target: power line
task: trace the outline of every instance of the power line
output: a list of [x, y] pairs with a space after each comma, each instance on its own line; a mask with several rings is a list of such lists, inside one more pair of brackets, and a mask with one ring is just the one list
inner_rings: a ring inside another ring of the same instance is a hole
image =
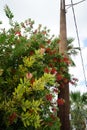
[[72, 8], [72, 4], [73, 6], [81, 3], [87, 0], [82, 0], [76, 3], [66, 5], [67, 7], [68, 10], [71, 6]]
[[87, 0], [81, 0], [81, 1], [71, 4], [66, 5], [66, 6], [70, 6], [79, 4]]
[[[74, 20], [76, 31], [78, 43], [80, 49], [80, 53], [82, 64], [83, 71], [85, 83], [85, 84], [87, 88], [87, 83], [85, 71], [83, 58], [81, 48], [79, 35], [78, 30], [76, 19], [75, 13], [73, 5], [73, 1], [71, 0], [72, 9], [73, 13]], [[86, 0], [84, 0], [83, 1], [79, 1], [82, 2]]]

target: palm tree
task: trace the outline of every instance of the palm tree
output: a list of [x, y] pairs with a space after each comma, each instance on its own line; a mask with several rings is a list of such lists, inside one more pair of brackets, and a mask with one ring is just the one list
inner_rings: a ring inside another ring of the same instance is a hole
[[72, 56], [70, 55], [76, 56], [78, 54], [78, 50], [80, 50], [80, 48], [78, 47], [74, 47], [73, 43], [74, 39], [72, 38], [68, 38], [67, 41], [67, 51], [68, 55]]
[[86, 124], [85, 122], [87, 117], [87, 105], [86, 107], [87, 99], [87, 93], [81, 94], [80, 91], [76, 91], [78, 92], [71, 92], [70, 97], [71, 109], [70, 107], [71, 117], [71, 126], [72, 128], [70, 129], [73, 129], [73, 127], [77, 130], [85, 130]]

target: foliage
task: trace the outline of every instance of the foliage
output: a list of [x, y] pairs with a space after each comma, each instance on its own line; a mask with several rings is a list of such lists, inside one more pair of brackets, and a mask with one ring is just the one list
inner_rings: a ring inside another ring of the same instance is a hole
[[34, 30], [33, 25], [34, 27], [34, 23], [35, 22], [30, 19], [26, 20], [26, 21], [19, 24], [20, 23], [14, 22], [12, 21], [13, 15], [10, 10], [8, 6], [6, 6], [5, 10], [7, 17], [11, 20], [10, 24], [11, 26], [9, 30], [2, 29], [0, 32], [0, 115], [2, 120], [1, 121], [0, 128], [8, 130], [12, 130], [18, 128], [16, 129], [21, 129], [25, 130], [29, 129], [46, 130], [50, 129], [51, 130], [57, 129], [58, 130], [60, 129], [60, 121], [58, 117], [57, 118], [58, 109], [58, 105], [63, 105], [65, 101], [62, 99], [56, 99], [58, 98], [59, 88], [63, 88], [66, 84], [70, 82], [70, 83], [75, 84], [75, 81], [68, 72], [67, 70], [67, 66], [72, 65], [73, 65], [73, 63], [70, 57], [71, 56], [60, 55], [59, 52], [59, 46], [60, 42], [59, 38], [55, 38], [54, 36], [50, 36], [49, 31], [46, 27], [42, 28], [42, 25], [38, 25], [37, 29]]
[[87, 100], [87, 93], [83, 93], [82, 95], [79, 91], [75, 92], [71, 92], [70, 97], [71, 101], [70, 99], [71, 103], [71, 126], [75, 128], [77, 129], [75, 130], [85, 130], [86, 124], [85, 125], [86, 121], [85, 123], [87, 116], [86, 117], [87, 114], [87, 110], [86, 106]]

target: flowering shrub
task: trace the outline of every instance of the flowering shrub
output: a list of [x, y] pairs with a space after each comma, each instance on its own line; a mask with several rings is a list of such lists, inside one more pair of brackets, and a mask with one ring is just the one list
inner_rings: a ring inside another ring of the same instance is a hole
[[[60, 55], [59, 52], [59, 46], [60, 42], [59, 38], [54, 38], [54, 36], [49, 36], [49, 31], [46, 27], [42, 28], [41, 24], [34, 31], [33, 27], [34, 23], [35, 22], [30, 19], [26, 20], [26, 21], [21, 23], [13, 22], [12, 17], [8, 19], [12, 20], [10, 21], [11, 28], [7, 31], [4, 29], [1, 30], [0, 35], [0, 114], [2, 119], [1, 122], [2, 122], [0, 128], [7, 129], [12, 129], [12, 130], [17, 127], [17, 129], [23, 129], [21, 128], [28, 129], [36, 129], [49, 130], [47, 129], [54, 130], [59, 130], [60, 128], [60, 121], [58, 117], [57, 118], [58, 109], [58, 105], [63, 105], [65, 101], [62, 99], [56, 99], [58, 98], [59, 88], [66, 86], [64, 85], [70, 82], [73, 83], [71, 76], [68, 72], [67, 70], [67, 66], [72, 65], [72, 60], [64, 55]], [[8, 14], [7, 10], [10, 8], [7, 8], [6, 12]], [[11, 16], [13, 16], [12, 13]]]

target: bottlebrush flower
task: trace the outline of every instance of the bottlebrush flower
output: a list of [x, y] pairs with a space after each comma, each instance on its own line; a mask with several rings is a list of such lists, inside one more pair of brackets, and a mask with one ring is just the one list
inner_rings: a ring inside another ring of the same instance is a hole
[[57, 72], [55, 68], [52, 68], [51, 70], [51, 74], [56, 74]]
[[50, 70], [46, 67], [45, 69], [44, 67], [44, 72], [46, 73], [50, 73]]
[[69, 58], [68, 57], [64, 57], [63, 59], [63, 63], [64, 62], [69, 65], [71, 62]]
[[57, 81], [59, 81], [63, 79], [63, 75], [59, 74], [57, 74], [56, 79], [57, 77]]
[[46, 94], [46, 98], [48, 101], [52, 101], [53, 96], [51, 95], [53, 94], [48, 94], [47, 96]]
[[58, 105], [63, 105], [65, 103], [64, 99], [60, 98], [57, 100]]

